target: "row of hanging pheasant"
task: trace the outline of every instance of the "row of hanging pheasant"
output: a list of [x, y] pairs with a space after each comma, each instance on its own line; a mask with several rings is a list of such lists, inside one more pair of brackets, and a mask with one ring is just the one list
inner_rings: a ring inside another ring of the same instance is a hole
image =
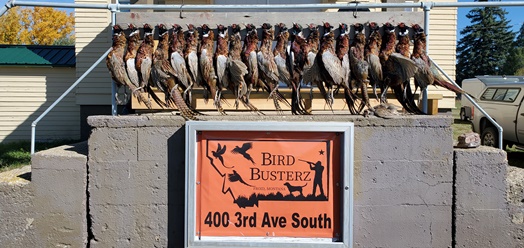
[[[200, 27], [201, 35], [195, 25], [189, 24], [186, 32], [177, 24], [173, 25], [171, 31], [163, 24], [158, 24], [158, 45], [154, 50], [153, 27], [144, 23], [144, 38], [140, 41], [140, 33], [136, 26], [129, 24], [130, 33], [127, 38], [119, 24], [113, 27], [113, 45], [106, 62], [114, 82], [119, 86], [127, 86], [140, 102], [151, 108], [150, 99], [166, 107], [176, 106], [183, 117], [194, 120], [200, 113], [191, 107], [191, 92], [194, 86], [201, 86], [204, 90], [204, 100], [212, 99], [214, 105], [220, 113], [225, 114], [222, 105], [222, 92], [225, 88], [234, 94], [236, 109], [241, 103], [250, 111], [261, 113], [248, 99], [253, 89], [262, 89], [269, 93], [277, 111], [282, 112], [281, 103], [290, 106], [293, 114], [307, 114], [300, 92], [300, 85], [313, 85], [318, 88], [327, 105], [331, 108], [336, 93], [342, 89], [346, 103], [351, 114], [361, 114], [365, 111], [373, 111], [367, 92], [368, 85], [372, 86], [375, 97], [382, 103], [387, 103], [386, 93], [390, 87], [406, 112], [417, 114], [424, 114], [415, 104], [414, 94], [410, 87], [410, 78], [414, 78], [416, 88], [426, 89], [428, 85], [439, 85], [458, 93], [462, 91], [442, 78], [431, 63], [426, 53], [426, 37], [421, 27], [417, 24], [412, 25], [414, 41], [412, 53], [410, 47], [409, 27], [403, 23], [398, 24], [398, 38], [393, 24], [385, 23], [381, 29], [375, 22], [368, 23], [370, 34], [366, 38], [364, 25], [359, 23], [353, 25], [354, 37], [350, 45], [349, 25], [342, 23], [338, 25], [339, 36], [335, 37], [335, 28], [327, 22], [320, 26], [312, 24], [308, 25], [309, 36], [305, 37], [301, 25], [293, 23], [291, 30], [282, 23], [276, 25], [279, 31], [275, 38], [272, 24], [264, 23], [261, 28], [262, 38], [258, 36], [256, 27], [252, 24], [245, 25], [246, 35], [242, 42], [240, 24], [230, 24], [231, 36], [227, 26], [217, 25], [216, 32], [205, 24]], [[292, 91], [290, 103], [279, 91], [279, 82], [285, 83]], [[151, 88], [156, 87], [166, 95], [165, 101], [161, 101]], [[150, 97], [145, 97], [141, 92], [147, 92]]]

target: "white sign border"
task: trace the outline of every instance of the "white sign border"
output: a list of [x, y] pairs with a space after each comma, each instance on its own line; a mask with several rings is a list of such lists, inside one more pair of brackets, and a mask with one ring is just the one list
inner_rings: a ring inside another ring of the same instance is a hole
[[[351, 248], [353, 243], [353, 226], [354, 158], [354, 124], [350, 122], [311, 122], [243, 121], [187, 121], [185, 131], [186, 166], [185, 219], [185, 248], [198, 247], [289, 247], [319, 248], [323, 247], [334, 248]], [[196, 190], [195, 186], [197, 173], [197, 135], [198, 131], [269, 131], [298, 132], [339, 132], [343, 134], [341, 141], [341, 167], [342, 171], [341, 216], [342, 242], [334, 242], [329, 239], [311, 238], [282, 238], [250, 237], [208, 237], [200, 240], [194, 228], [196, 224]]]

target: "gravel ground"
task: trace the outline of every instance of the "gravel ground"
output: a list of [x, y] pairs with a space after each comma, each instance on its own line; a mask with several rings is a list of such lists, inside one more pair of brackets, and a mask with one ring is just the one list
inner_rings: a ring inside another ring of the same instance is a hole
[[520, 207], [524, 206], [524, 169], [522, 168], [512, 166], [508, 166], [507, 178], [508, 196], [508, 200], [509, 204]]

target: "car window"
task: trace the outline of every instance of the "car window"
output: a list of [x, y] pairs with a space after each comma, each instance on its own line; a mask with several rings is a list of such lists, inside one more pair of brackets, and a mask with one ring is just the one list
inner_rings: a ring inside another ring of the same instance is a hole
[[508, 90], [504, 98], [504, 102], [505, 101], [513, 102], [516, 98], [520, 90], [518, 89], [508, 89]]
[[484, 92], [481, 97], [481, 100], [497, 101], [506, 102], [514, 102], [519, 93], [520, 92], [520, 88], [489, 88], [484, 91]]

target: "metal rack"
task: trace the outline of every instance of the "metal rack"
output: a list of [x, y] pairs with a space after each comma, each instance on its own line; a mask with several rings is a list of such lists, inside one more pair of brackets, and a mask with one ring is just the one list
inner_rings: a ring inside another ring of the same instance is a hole
[[[115, 3], [116, 4], [92, 4], [70, 3], [46, 2], [25, 1], [9, 0], [0, 10], [0, 17], [11, 8], [16, 6], [35, 7], [77, 8], [90, 9], [106, 9], [112, 13], [112, 24], [116, 22], [116, 17], [115, 13], [124, 10], [173, 10], [182, 11], [186, 10], [197, 11], [252, 9], [262, 9], [266, 10], [279, 9], [302, 9], [306, 10], [317, 9], [347, 9], [366, 8], [421, 8], [424, 13], [424, 29], [429, 40], [429, 19], [431, 9], [436, 8], [475, 7], [501, 7], [524, 6], [524, 1], [498, 2], [429, 2], [407, 3], [359, 3], [355, 2], [351, 3], [335, 4], [278, 4], [264, 5], [260, 4], [250, 5], [222, 5], [212, 4], [206, 5], [184, 4], [162, 5], [147, 5], [139, 4], [135, 5]], [[31, 136], [31, 154], [34, 154], [35, 145], [36, 127], [39, 121], [44, 117], [102, 61], [106, 57], [110, 50], [107, 50], [103, 55], [56, 100], [32, 123]], [[499, 148], [502, 149], [502, 127], [497, 123], [470, 97], [466, 93], [466, 97], [492, 122], [499, 132]], [[427, 90], [423, 91], [422, 107], [423, 111], [427, 113]], [[436, 66], [451, 83], [460, 88], [438, 65]], [[112, 102], [112, 114], [116, 116], [116, 103], [113, 97]], [[112, 90], [112, 95], [114, 95], [116, 89], [113, 83]]]

